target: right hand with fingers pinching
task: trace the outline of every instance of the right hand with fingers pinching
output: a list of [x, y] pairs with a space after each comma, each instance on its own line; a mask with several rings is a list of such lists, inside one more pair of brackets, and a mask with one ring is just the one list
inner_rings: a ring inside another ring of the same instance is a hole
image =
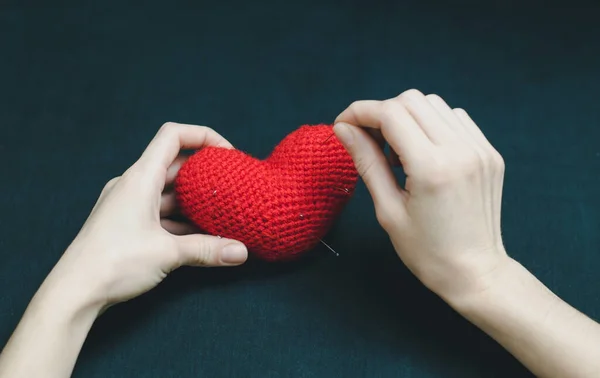
[[[424, 95], [416, 90], [409, 90], [394, 98], [383, 101], [356, 101], [336, 118], [334, 130], [338, 138], [349, 152], [373, 199], [378, 221], [388, 234], [398, 255], [411, 271], [430, 289], [447, 301], [486, 290], [495, 272], [510, 260], [503, 246], [500, 228], [501, 201], [504, 169], [503, 160], [467, 113], [461, 109], [452, 109], [437, 95]], [[397, 182], [389, 162], [380, 146], [371, 135], [373, 129], [379, 130], [397, 157], [407, 177], [404, 186]]]

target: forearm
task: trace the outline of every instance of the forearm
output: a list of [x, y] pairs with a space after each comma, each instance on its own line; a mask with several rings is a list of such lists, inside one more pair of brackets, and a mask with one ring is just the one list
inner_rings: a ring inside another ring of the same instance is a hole
[[539, 377], [600, 377], [600, 325], [573, 308], [556, 296], [520, 264], [511, 259], [495, 276], [484, 291], [459, 298], [450, 299], [450, 303], [456, 310], [502, 345], [531, 371]]
[[76, 288], [71, 287], [67, 288], [54, 283], [50, 276], [36, 294], [27, 309], [24, 315], [9, 341], [0, 355], [0, 378], [43, 377], [61, 378], [70, 376], [84, 341], [99, 311], [99, 307], [88, 303], [82, 293]]

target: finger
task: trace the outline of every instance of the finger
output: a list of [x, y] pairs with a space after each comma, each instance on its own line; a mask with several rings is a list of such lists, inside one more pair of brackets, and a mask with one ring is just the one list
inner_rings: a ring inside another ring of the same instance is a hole
[[176, 193], [173, 191], [164, 192], [161, 196], [160, 217], [167, 217], [173, 215], [177, 212], [177, 207], [178, 209], [177, 202]]
[[422, 93], [416, 90], [409, 90], [396, 97], [406, 108], [428, 137], [433, 143], [439, 145], [457, 140], [451, 131], [444, 119], [438, 113], [434, 107], [429, 102]]
[[[382, 134], [381, 130], [377, 129], [368, 128], [364, 130], [369, 134], [369, 135], [377, 144], [379, 148], [380, 148], [383, 152], [385, 147], [386, 143], [385, 139]], [[388, 159], [389, 164], [392, 165], [392, 160]], [[391, 148], [389, 149], [393, 151]]]
[[183, 164], [188, 158], [188, 156], [183, 155], [179, 155], [168, 168], [167, 171], [165, 183], [166, 187], [168, 187], [172, 185], [177, 175], [179, 170]]
[[479, 145], [486, 148], [486, 149], [493, 148], [481, 130], [472, 119], [465, 110], [460, 108], [453, 109], [453, 111], [456, 115], [465, 129]]
[[460, 120], [447, 103], [439, 96], [434, 94], [426, 95], [426, 98], [433, 107], [438, 113], [446, 122], [449, 127], [458, 135], [462, 135], [464, 131]]
[[243, 264], [247, 260], [248, 254], [246, 247], [241, 243], [237, 241], [206, 235], [187, 235], [175, 237], [178, 243], [180, 255], [180, 265], [216, 267], [217, 266], [231, 266]]
[[465, 110], [460, 108], [457, 108], [453, 110], [462, 123], [469, 131], [473, 137], [478, 143], [482, 147], [484, 148], [485, 152], [489, 154], [496, 165], [503, 166], [504, 164], [503, 159], [499, 152], [496, 149], [489, 141], [485, 135]]
[[432, 146], [431, 142], [423, 131], [404, 107], [398, 102], [365, 100], [367, 101], [357, 101], [352, 104], [337, 117], [335, 123], [341, 122], [352, 125], [380, 129], [386, 141], [400, 156], [406, 164], [412, 160], [419, 159], [426, 154]]
[[164, 218], [160, 220], [160, 222], [162, 227], [168, 232], [174, 235], [180, 235], [199, 234], [200, 230], [193, 225], [185, 222], [179, 222], [169, 219]]
[[358, 171], [369, 191], [373, 199], [376, 208], [386, 206], [391, 206], [396, 203], [401, 195], [401, 191], [381, 149], [377, 145], [375, 141], [368, 135], [364, 129], [343, 123], [339, 123], [334, 126], [334, 131], [336, 135], [351, 156]]
[[232, 145], [223, 137], [215, 131], [205, 126], [200, 126], [172, 123], [170, 122], [163, 125], [141, 156], [140, 161], [143, 161], [154, 167], [160, 168], [164, 170], [166, 176], [166, 171], [181, 151], [185, 149], [199, 149], [207, 146], [211, 146], [227, 148], [232, 148]]

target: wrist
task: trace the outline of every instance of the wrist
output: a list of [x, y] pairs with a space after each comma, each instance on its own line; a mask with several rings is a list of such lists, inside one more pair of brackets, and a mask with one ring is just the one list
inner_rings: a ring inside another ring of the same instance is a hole
[[77, 252], [69, 248], [64, 254], [46, 278], [32, 299], [31, 306], [36, 309], [42, 309], [45, 313], [52, 314], [66, 321], [94, 320], [101, 312], [106, 305], [104, 297], [100, 295], [100, 291], [90, 274], [86, 274], [86, 270], [79, 266], [81, 264], [74, 264], [72, 260], [77, 260]]
[[445, 282], [432, 291], [437, 294], [452, 307], [459, 311], [463, 308], [467, 308], [474, 305], [479, 301], [493, 294], [497, 288], [502, 287], [507, 280], [510, 280], [521, 273], [519, 268], [523, 269], [520, 264], [510, 257], [503, 251], [495, 254], [484, 262], [480, 261], [473, 266], [462, 266], [455, 271], [449, 278], [450, 282]]
[[540, 307], [552, 306], [558, 298], [540, 282], [524, 267], [518, 262], [508, 256], [497, 269], [482, 277], [471, 289], [450, 297], [444, 298], [449, 305], [468, 319], [476, 322], [485, 320], [494, 313], [498, 311], [514, 312], [518, 308], [533, 305], [532, 300]]
[[92, 324], [102, 310], [103, 306], [102, 302], [94, 299], [84, 285], [77, 285], [76, 281], [72, 281], [63, 277], [54, 276], [52, 272], [37, 291], [28, 309], [36, 313], [42, 314], [48, 320], [60, 322], [66, 325], [77, 324]]

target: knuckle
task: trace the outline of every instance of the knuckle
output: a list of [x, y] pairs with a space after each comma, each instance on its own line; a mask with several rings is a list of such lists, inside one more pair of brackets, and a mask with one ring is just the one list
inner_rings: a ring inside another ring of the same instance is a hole
[[354, 109], [359, 106], [360, 106], [361, 101], [359, 100], [355, 100], [357, 101], [353, 101], [348, 107], [348, 108], [353, 109]]
[[429, 94], [425, 96], [427, 100], [431, 101], [435, 101], [439, 102], [444, 100], [438, 95], [436, 94]]
[[196, 264], [200, 266], [210, 266], [213, 259], [212, 256], [212, 249], [209, 243], [202, 241], [198, 241], [196, 247], [196, 251], [197, 251], [195, 256]]
[[193, 126], [196, 128], [201, 131], [205, 133], [211, 133], [215, 131], [211, 128], [207, 126]]
[[358, 101], [354, 101], [349, 105], [344, 113], [351, 116], [351, 117], [356, 118], [357, 115], [361, 105], [362, 105], [362, 101], [356, 100]]
[[381, 102], [381, 109], [383, 113], [392, 113], [396, 111], [400, 105], [395, 101], [386, 100], [386, 101]]
[[461, 115], [465, 115], [467, 114], [465, 110], [462, 108], [454, 108], [453, 110], [456, 114]]
[[500, 153], [494, 150], [492, 156], [494, 167], [503, 172], [505, 169], [505, 163], [504, 159]]
[[177, 124], [173, 122], [167, 122], [163, 124], [159, 130], [159, 133], [162, 134], [168, 134], [174, 132], [174, 131], [177, 127]]
[[346, 112], [348, 112], [351, 114], [355, 114], [357, 107], [359, 107], [361, 101], [356, 100], [349, 104], [346, 109]]
[[120, 179], [120, 177], [118, 176], [111, 179], [105, 184], [105, 188], [108, 189], [109, 189], [115, 186]]
[[101, 192], [101, 196], [104, 195], [112, 190], [113, 187], [119, 182], [120, 178], [121, 177], [115, 177], [111, 179], [104, 185], [104, 186]]
[[400, 99], [404, 99], [413, 98], [419, 96], [423, 96], [423, 93], [420, 91], [416, 89], [412, 88], [413, 89], [409, 89], [401, 93], [398, 97]]
[[360, 101], [356, 100], [349, 104], [337, 117], [335, 122], [346, 120], [350, 117], [351, 118], [356, 118], [357, 112], [357, 108]]

